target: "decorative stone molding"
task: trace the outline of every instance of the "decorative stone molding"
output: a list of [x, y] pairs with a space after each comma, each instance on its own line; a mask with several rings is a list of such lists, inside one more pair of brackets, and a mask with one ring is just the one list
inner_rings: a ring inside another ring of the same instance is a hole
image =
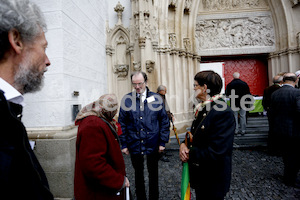
[[222, 50], [231, 49], [232, 52], [236, 49], [253, 50], [253, 47], [259, 47], [262, 52], [265, 48], [265, 52], [269, 52], [275, 49], [275, 37], [273, 23], [270, 16], [266, 15], [266, 16], [255, 17], [247, 16], [240, 16], [240, 18], [209, 19], [201, 19], [197, 21], [196, 26], [196, 32], [195, 36], [198, 54], [204, 55], [206, 52], [204, 51], [214, 51], [218, 49]]
[[113, 70], [116, 75], [117, 73], [117, 77], [120, 78], [126, 78], [128, 74], [129, 69], [129, 65], [128, 65], [122, 64], [124, 65], [115, 65]]
[[124, 10], [124, 8], [120, 3], [119, 1], [118, 3], [114, 9], [116, 13], [117, 11], [118, 21], [117, 25], [121, 25], [122, 23], [122, 14]]
[[154, 67], [155, 61], [151, 60], [146, 60], [146, 64], [145, 62], [147, 72], [150, 73], [154, 70]]
[[171, 49], [176, 47], [176, 41], [177, 43], [176, 34], [174, 33], [169, 33], [169, 45]]
[[298, 48], [300, 48], [300, 32], [298, 32], [296, 37], [297, 39]]
[[205, 11], [217, 11], [232, 10], [249, 9], [253, 10], [254, 9], [265, 9], [269, 7], [267, 1], [268, 0], [203, 0], [202, 3], [202, 10]]
[[273, 58], [278, 57], [285, 55], [291, 54], [295, 54], [300, 52], [300, 48], [299, 47], [297, 48], [291, 48], [279, 51], [273, 52], [269, 54], [269, 58]]
[[157, 41], [153, 41], [152, 43], [152, 47], [154, 51], [157, 51], [158, 49], [158, 42]]
[[133, 62], [133, 70], [136, 71], [141, 71], [141, 63], [139, 62]]

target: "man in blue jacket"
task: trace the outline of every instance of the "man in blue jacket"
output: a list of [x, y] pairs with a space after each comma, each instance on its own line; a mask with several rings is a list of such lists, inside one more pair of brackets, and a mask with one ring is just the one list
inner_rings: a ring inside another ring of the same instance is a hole
[[158, 200], [158, 167], [159, 153], [163, 152], [165, 148], [165, 143], [167, 143], [169, 139], [169, 120], [166, 112], [163, 108], [163, 100], [159, 95], [150, 91], [147, 86], [147, 75], [143, 72], [134, 72], [131, 76], [131, 81], [135, 91], [127, 94], [123, 98], [121, 104], [119, 116], [119, 121], [123, 132], [120, 138], [122, 146], [122, 152], [127, 155], [130, 153], [132, 162], [135, 172], [135, 183], [137, 200], [147, 200], [146, 196], [144, 178], [144, 155], [146, 155], [147, 161], [147, 166], [149, 174], [149, 199], [154, 200]]

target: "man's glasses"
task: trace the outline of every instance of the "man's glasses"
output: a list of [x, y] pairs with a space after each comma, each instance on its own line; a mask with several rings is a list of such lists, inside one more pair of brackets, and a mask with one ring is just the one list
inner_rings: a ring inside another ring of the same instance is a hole
[[133, 88], [134, 87], [138, 87], [137, 86], [141, 87], [145, 82], [141, 82], [143, 83], [132, 83]]

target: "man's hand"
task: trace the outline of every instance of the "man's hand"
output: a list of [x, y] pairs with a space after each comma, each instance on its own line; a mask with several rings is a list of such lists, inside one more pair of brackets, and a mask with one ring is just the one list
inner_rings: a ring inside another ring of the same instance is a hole
[[159, 146], [159, 153], [162, 153], [165, 149], [165, 147], [163, 146]]
[[182, 162], [187, 162], [189, 158], [189, 150], [185, 144], [183, 142], [180, 146], [180, 148], [179, 155]]
[[127, 154], [125, 155], [129, 155], [129, 151], [128, 148], [124, 148], [123, 150], [122, 148], [122, 153]]

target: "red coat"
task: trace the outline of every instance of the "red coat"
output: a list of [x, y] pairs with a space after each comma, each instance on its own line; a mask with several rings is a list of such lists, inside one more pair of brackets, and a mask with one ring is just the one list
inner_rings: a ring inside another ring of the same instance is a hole
[[108, 125], [98, 117], [94, 116], [89, 116], [79, 121], [78, 131], [76, 145], [75, 177], [74, 184], [75, 200], [111, 200], [116, 199], [115, 193], [123, 187], [125, 172], [125, 166], [124, 161], [119, 144]]

